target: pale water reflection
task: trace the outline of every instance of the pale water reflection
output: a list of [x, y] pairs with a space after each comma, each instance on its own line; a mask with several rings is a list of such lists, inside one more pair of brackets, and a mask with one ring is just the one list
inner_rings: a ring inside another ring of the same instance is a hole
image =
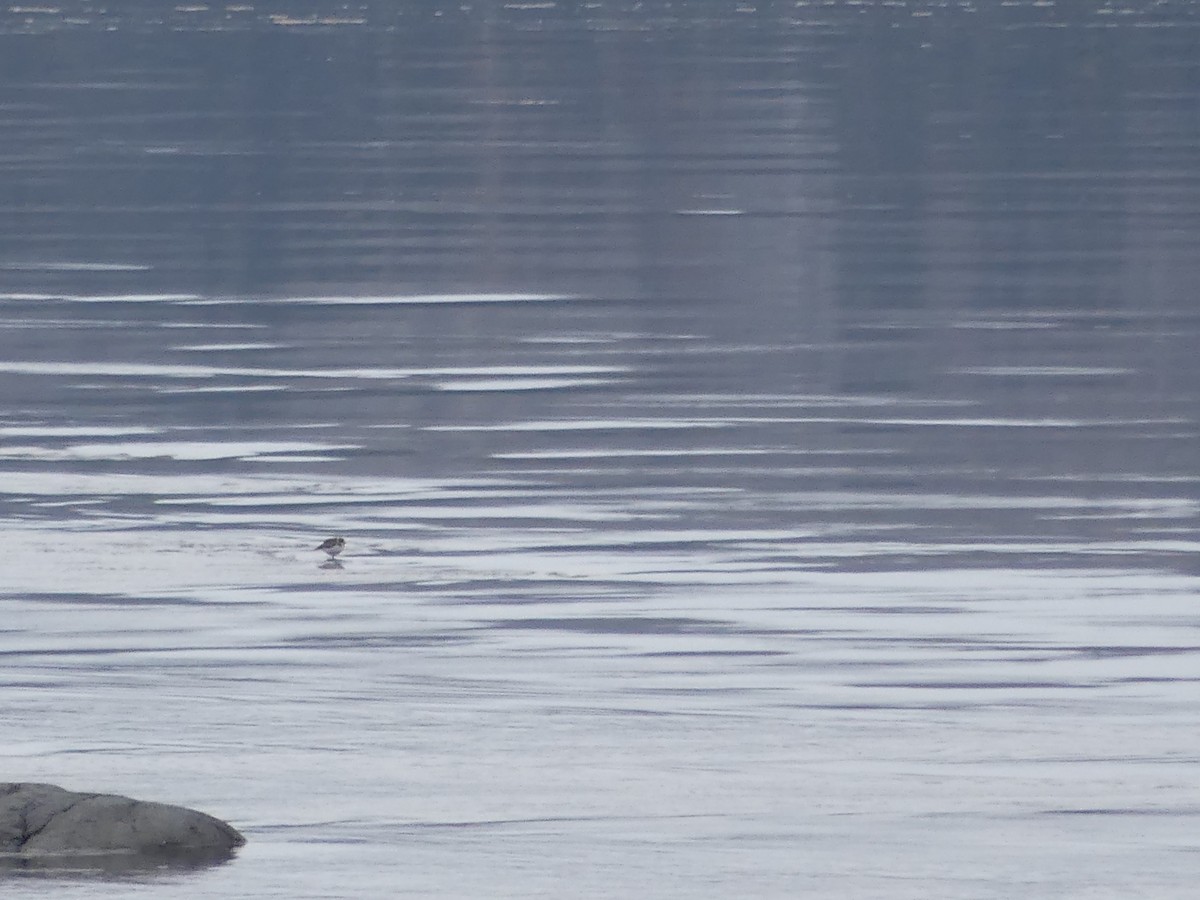
[[[252, 7], [0, 12], [1, 223], [0, 410], [0, 774], [196, 806], [232, 821], [250, 840], [234, 863], [206, 872], [114, 875], [115, 883], [44, 872], [4, 873], [3, 896], [316, 897], [1191, 897], [1200, 799], [1194, 776], [1200, 573], [1200, 317], [1195, 310], [1200, 212], [1194, 4], [725, 4], [694, 4], [362, 4], [312, 13]], [[334, 564], [314, 547], [331, 534], [348, 538]]]

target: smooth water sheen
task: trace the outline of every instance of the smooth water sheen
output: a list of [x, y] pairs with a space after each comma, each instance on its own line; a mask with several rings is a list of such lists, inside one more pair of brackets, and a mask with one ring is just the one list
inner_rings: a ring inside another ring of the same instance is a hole
[[[250, 840], [234, 862], [201, 872], [0, 874], [2, 897], [1014, 898], [1193, 897], [1200, 858], [1197, 723], [1200, 652], [1200, 9], [1194, 3], [923, 2], [439, 3], [99, 7], [78, 1], [0, 12], [0, 434], [0, 777], [192, 805], [233, 822]], [[349, 543], [334, 565], [313, 548], [336, 533]]]

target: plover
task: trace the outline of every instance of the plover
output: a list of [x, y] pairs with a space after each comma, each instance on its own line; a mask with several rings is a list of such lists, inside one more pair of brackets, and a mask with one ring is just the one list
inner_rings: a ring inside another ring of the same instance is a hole
[[344, 538], [339, 536], [329, 538], [324, 541], [315, 549], [323, 551], [328, 554], [331, 560], [343, 551], [346, 542]]

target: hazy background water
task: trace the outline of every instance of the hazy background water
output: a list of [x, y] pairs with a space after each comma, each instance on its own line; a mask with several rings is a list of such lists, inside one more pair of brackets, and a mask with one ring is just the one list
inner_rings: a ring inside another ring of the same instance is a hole
[[[1200, 11], [1193, 3], [418, 3], [98, 7], [79, 1], [0, 13], [0, 470], [0, 780], [39, 780], [196, 806], [234, 822], [250, 839], [236, 862], [205, 872], [97, 880], [10, 875], [4, 897], [54, 896], [1191, 897], [1200, 863], [1197, 729], [1200, 376]], [[312, 547], [334, 532], [349, 538], [343, 566], [326, 569]]]

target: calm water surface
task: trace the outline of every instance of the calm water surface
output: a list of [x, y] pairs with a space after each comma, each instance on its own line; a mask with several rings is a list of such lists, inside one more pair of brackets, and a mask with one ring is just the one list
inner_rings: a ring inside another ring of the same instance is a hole
[[[1192, 4], [710, 3], [336, 4], [307, 13], [244, 5], [100, 14], [88, 3], [0, 14], [0, 514], [0, 776], [194, 805], [234, 822], [250, 841], [234, 862], [205, 872], [92, 876], [8, 874], [4, 898], [55, 897], [1192, 897], [1200, 864], [1196, 681], [1200, 666], [1200, 305], [1200, 11]], [[336, 568], [311, 548], [331, 533], [349, 540]]]

